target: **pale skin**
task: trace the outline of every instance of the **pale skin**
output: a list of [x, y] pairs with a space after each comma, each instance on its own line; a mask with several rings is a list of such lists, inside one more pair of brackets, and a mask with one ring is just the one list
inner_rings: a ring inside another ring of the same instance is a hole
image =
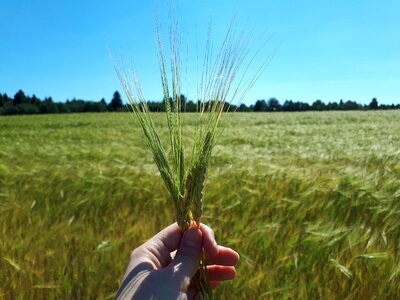
[[203, 224], [199, 227], [193, 226], [182, 233], [176, 222], [161, 231], [145, 243], [134, 250], [131, 254], [130, 260], [122, 283], [117, 295], [117, 299], [163, 299], [167, 300], [184, 299], [201, 299], [198, 291], [192, 280], [197, 271], [202, 248], [205, 254], [210, 281], [213, 289], [223, 281], [233, 279], [236, 274], [235, 266], [238, 262], [239, 256], [234, 250], [218, 245], [215, 240], [214, 234], [211, 228]]

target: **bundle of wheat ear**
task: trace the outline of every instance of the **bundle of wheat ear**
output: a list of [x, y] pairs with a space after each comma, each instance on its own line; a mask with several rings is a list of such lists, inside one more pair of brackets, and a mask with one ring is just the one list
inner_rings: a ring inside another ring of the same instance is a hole
[[[125, 65], [115, 64], [115, 70], [122, 84], [132, 111], [140, 125], [151, 153], [175, 208], [176, 220], [182, 231], [191, 226], [200, 226], [203, 209], [204, 185], [207, 173], [207, 169], [218, 134], [218, 125], [224, 112], [230, 109], [230, 103], [240, 103], [245, 95], [266, 68], [275, 52], [270, 52], [262, 61], [249, 77], [248, 71], [250, 66], [265, 45], [261, 45], [254, 54], [250, 56], [249, 37], [244, 31], [237, 33], [234, 20], [229, 27], [217, 54], [213, 57], [210, 37], [210, 33], [206, 44], [202, 71], [197, 91], [197, 112], [199, 120], [195, 135], [190, 157], [185, 157], [184, 144], [182, 138], [182, 115], [183, 109], [181, 99], [181, 72], [182, 68], [180, 52], [181, 43], [177, 27], [170, 28], [169, 35], [169, 61], [165, 57], [160, 27], [157, 27], [158, 56], [169, 137], [170, 150], [167, 152], [156, 129], [139, 81], [134, 70], [127, 69]], [[199, 270], [194, 279], [203, 299], [212, 299], [212, 295], [204, 255], [199, 261]], [[170, 72], [170, 79], [167, 73], [168, 68]]]

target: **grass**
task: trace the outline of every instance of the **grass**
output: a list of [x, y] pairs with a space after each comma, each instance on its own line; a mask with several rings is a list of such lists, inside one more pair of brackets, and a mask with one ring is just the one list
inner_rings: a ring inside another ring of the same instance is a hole
[[[214, 150], [206, 186], [203, 221], [215, 229], [218, 242], [238, 250], [241, 255], [237, 279], [218, 288], [215, 298], [258, 299], [394, 299], [400, 297], [399, 227], [400, 199], [400, 128], [398, 111], [381, 112], [349, 112], [252, 114], [240, 113], [231, 115], [221, 124], [224, 132]], [[113, 298], [121, 279], [131, 250], [175, 219], [175, 211], [169, 205], [158, 172], [146, 147], [140, 131], [129, 114], [104, 114], [21, 116], [0, 118], [0, 299], [39, 299]], [[190, 142], [198, 121], [189, 114], [183, 114], [183, 138]], [[168, 137], [163, 114], [154, 114], [153, 118], [162, 138]]]

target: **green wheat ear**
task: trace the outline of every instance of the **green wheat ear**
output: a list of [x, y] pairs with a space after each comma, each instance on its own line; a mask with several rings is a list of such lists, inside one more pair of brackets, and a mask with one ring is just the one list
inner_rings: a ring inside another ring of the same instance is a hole
[[[222, 114], [229, 109], [229, 104], [233, 101], [241, 102], [244, 96], [267, 66], [274, 53], [269, 55], [253, 75], [247, 78], [246, 73], [250, 65], [259, 51], [250, 59], [241, 77], [236, 76], [249, 52], [249, 47], [248, 39], [243, 31], [237, 35], [233, 21], [229, 27], [218, 53], [214, 59], [212, 53], [210, 37], [207, 41], [203, 64], [203, 68], [198, 88], [197, 100], [200, 123], [196, 131], [194, 142], [190, 157], [185, 157], [182, 136], [182, 120], [181, 115], [183, 111], [180, 100], [181, 90], [181, 65], [179, 31], [176, 27], [170, 29], [169, 38], [169, 63], [165, 58], [160, 26], [157, 26], [158, 56], [169, 137], [170, 156], [168, 158], [160, 137], [156, 129], [150, 113], [138, 79], [134, 71], [126, 72], [124, 66], [117, 65], [114, 60], [115, 69], [124, 89], [133, 113], [138, 121], [146, 140], [147, 145], [152, 153], [154, 161], [157, 166], [166, 188], [170, 195], [175, 208], [176, 220], [181, 229], [184, 230], [193, 223], [200, 226], [203, 209], [204, 191], [204, 185], [207, 173], [207, 169], [215, 143]], [[204, 299], [212, 299], [211, 291], [204, 259], [202, 258], [198, 274], [195, 279], [198, 287], [201, 291]], [[168, 81], [167, 69], [171, 70]], [[127, 74], [131, 75], [131, 80], [127, 80]]]

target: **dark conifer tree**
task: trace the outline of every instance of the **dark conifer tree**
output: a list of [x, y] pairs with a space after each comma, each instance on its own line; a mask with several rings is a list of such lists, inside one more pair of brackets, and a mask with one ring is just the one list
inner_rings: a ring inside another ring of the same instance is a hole
[[108, 110], [111, 111], [116, 111], [120, 109], [123, 105], [122, 101], [121, 96], [117, 90], [114, 94], [112, 99], [109, 105], [108, 106]]
[[15, 95], [13, 100], [13, 104], [14, 106], [19, 105], [25, 103], [27, 103], [27, 98], [22, 90], [19, 90]]

